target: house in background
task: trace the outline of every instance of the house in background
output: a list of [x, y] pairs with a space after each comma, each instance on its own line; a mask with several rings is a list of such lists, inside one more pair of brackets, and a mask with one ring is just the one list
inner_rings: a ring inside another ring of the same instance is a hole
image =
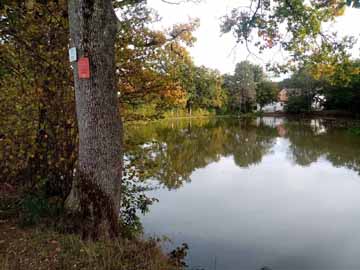
[[[265, 105], [262, 109], [262, 111], [268, 113], [279, 112], [283, 112], [284, 110], [284, 104], [286, 103], [280, 102], [272, 102], [272, 103]], [[259, 105], [257, 105], [257, 111], [260, 111], [261, 109]]]
[[[293, 88], [284, 88], [279, 91], [279, 92], [277, 96], [277, 101], [266, 105], [262, 108], [263, 113], [264, 112], [284, 112], [285, 104], [289, 101], [289, 97], [292, 96], [298, 96], [302, 94], [302, 90], [301, 89]], [[314, 98], [312, 106], [313, 110], [319, 111], [324, 109], [322, 105], [325, 100], [324, 96], [316, 95]], [[256, 110], [260, 111], [260, 106], [258, 106]]]
[[[266, 105], [262, 108], [263, 113], [264, 112], [270, 113], [277, 112], [282, 112], [284, 111], [284, 107], [289, 98], [289, 93], [288, 89], [285, 88], [280, 91], [279, 92], [277, 96], [277, 101]], [[258, 104], [257, 110], [260, 111], [260, 107]]]
[[[286, 104], [291, 96], [300, 96], [304, 94], [304, 91], [300, 89], [294, 88], [283, 88], [278, 94], [278, 101], [283, 103]], [[326, 101], [326, 99], [324, 95], [316, 94], [314, 97], [313, 95], [311, 107], [313, 111], [320, 111], [324, 110], [324, 106], [323, 105]]]
[[302, 95], [303, 91], [301, 89], [295, 88], [283, 88], [283, 89], [279, 91], [278, 96], [278, 101], [281, 102], [288, 102], [290, 96], [298, 96]]

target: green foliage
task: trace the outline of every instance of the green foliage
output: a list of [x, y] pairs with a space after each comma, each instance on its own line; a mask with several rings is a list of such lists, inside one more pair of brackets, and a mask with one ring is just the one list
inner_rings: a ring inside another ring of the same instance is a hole
[[280, 87], [289, 89], [296, 95], [306, 96], [309, 101], [314, 101], [318, 95], [324, 97], [320, 104], [324, 106], [324, 110], [333, 110], [350, 112], [355, 114], [360, 112], [360, 93], [359, 89], [360, 83], [359, 75], [360, 69], [360, 65], [359, 60], [354, 60], [352, 61], [346, 61], [341, 64], [334, 66], [327, 66], [327, 72], [319, 71], [319, 64], [309, 65], [298, 70], [288, 79], [286, 79], [280, 83]]
[[117, 61], [117, 66], [119, 78], [119, 87], [121, 95], [120, 101], [123, 109], [123, 114], [127, 117], [133, 110], [145, 105], [151, 104], [157, 107], [157, 113], [173, 106], [182, 106], [186, 101], [185, 96], [189, 87], [185, 78], [191, 71], [193, 64], [188, 52], [184, 45], [189, 46], [195, 41], [192, 32], [197, 28], [198, 24], [197, 20], [184, 24], [176, 25], [168, 31], [155, 31], [150, 29], [149, 24], [155, 22], [157, 18], [144, 2], [135, 5], [127, 7], [126, 9], [118, 10], [122, 23], [122, 32], [116, 47]]
[[311, 111], [311, 107], [312, 99], [310, 99], [306, 96], [302, 95], [298, 96], [290, 96], [288, 101], [285, 106], [285, 110], [287, 113], [291, 113], [296, 114], [309, 112]]
[[139, 176], [135, 170], [134, 167], [138, 161], [134, 157], [130, 163], [125, 164], [124, 174], [122, 184], [122, 202], [120, 211], [121, 215], [122, 235], [127, 238], [132, 238], [137, 236], [143, 232], [143, 228], [140, 219], [138, 215], [139, 213], [144, 214], [149, 211], [149, 206], [158, 200], [151, 198], [146, 195], [145, 192], [153, 189], [148, 185], [139, 181]]
[[[346, 4], [359, 1], [334, 1], [316, 0], [312, 1], [298, 0], [294, 1], [282, 0], [278, 1], [260, 0], [251, 0], [249, 5], [244, 7], [233, 9], [230, 14], [223, 18], [222, 28], [222, 32], [227, 33], [232, 32], [237, 39], [237, 43], [247, 43], [256, 40], [255, 44], [261, 52], [266, 49], [278, 46], [290, 52], [292, 58], [288, 63], [278, 66], [276, 70], [281, 71], [290, 70], [298, 65], [297, 64], [334, 62], [340, 63], [344, 60], [349, 59], [348, 49], [353, 46], [354, 39], [350, 38], [339, 39], [336, 34], [324, 31], [322, 24], [326, 22], [330, 22], [334, 21], [336, 17], [344, 14]], [[357, 7], [360, 5], [356, 4], [353, 6]]]
[[[344, 63], [345, 67], [338, 70], [330, 77], [326, 79], [326, 84], [323, 85], [323, 92], [326, 97], [325, 108], [331, 110], [342, 110], [349, 111], [353, 113], [360, 113], [360, 80], [359, 76], [360, 68], [360, 61], [356, 60], [349, 63]], [[346, 75], [342, 74], [344, 69], [346, 70]]]
[[194, 71], [192, 79], [193, 85], [188, 93], [188, 97], [186, 107], [190, 113], [192, 109], [211, 109], [220, 108], [224, 105], [226, 97], [224, 92], [222, 88], [222, 77], [218, 71], [209, 69], [203, 66], [199, 67], [194, 67]]
[[164, 116], [165, 120], [167, 118], [176, 118], [195, 117], [193, 118], [202, 117], [209, 117], [217, 115], [215, 114], [217, 113], [213, 110], [207, 109], [203, 109], [199, 108], [197, 109], [191, 110], [191, 114], [189, 114], [189, 110], [185, 108], [183, 109], [175, 109], [171, 111], [165, 112], [163, 116]]
[[68, 29], [67, 6], [65, 1], [32, 1], [31, 6], [26, 2], [6, 1], [0, 8], [0, 18], [2, 43], [0, 49], [0, 64], [8, 69], [6, 75], [0, 77], [0, 120], [1, 130], [0, 148], [4, 150], [0, 154], [1, 181], [12, 183], [21, 184], [31, 188], [43, 184], [44, 178], [48, 182], [49, 192], [64, 196], [68, 193], [72, 180], [76, 157], [76, 149], [77, 131], [75, 120], [74, 94], [72, 90], [72, 83], [69, 66], [67, 62], [68, 38]]
[[312, 94], [315, 94], [317, 90], [319, 90], [322, 84], [322, 80], [316, 79], [312, 73], [312, 67], [314, 66], [308, 65], [310, 66], [305, 66], [300, 68], [293, 73], [290, 78], [286, 79], [279, 83], [279, 84], [281, 88], [285, 88], [298, 89], [302, 94], [306, 94], [306, 92], [308, 92]]
[[326, 89], [327, 91], [326, 95], [327, 97], [325, 104], [326, 109], [331, 110], [347, 110], [354, 106], [348, 106], [353, 103], [355, 102], [354, 98], [355, 98], [354, 94], [352, 90], [348, 88], [342, 88], [342, 90], [339, 86], [339, 88], [333, 89]]
[[232, 98], [229, 99], [229, 106], [232, 111], [247, 112], [251, 110], [250, 107], [254, 100], [255, 96], [255, 92], [256, 84], [254, 80], [254, 74], [252, 66], [249, 62], [241, 62], [236, 65], [235, 72], [233, 76], [228, 76], [225, 82], [225, 86], [229, 93], [228, 96]]
[[30, 226], [39, 224], [42, 220], [42, 218], [54, 218], [58, 217], [63, 211], [63, 206], [61, 198], [54, 198], [48, 199], [45, 195], [41, 194], [27, 194], [20, 202], [20, 226]]
[[[197, 19], [185, 24], [178, 24], [166, 31], [155, 31], [150, 29], [149, 24], [157, 20], [156, 15], [142, 3], [123, 10], [119, 13], [124, 21], [124, 29], [117, 47], [117, 63], [121, 93], [121, 101], [124, 118], [138, 120], [143, 116], [145, 120], [151, 118], [158, 118], [168, 111], [187, 108], [189, 115], [193, 109], [217, 109], [223, 106], [226, 97], [221, 86], [221, 75], [216, 71], [203, 67], [196, 67], [186, 47], [192, 46], [196, 39], [192, 34], [199, 24]], [[143, 114], [144, 108], [155, 108], [151, 113], [151, 109]]]
[[228, 98], [227, 103], [228, 110], [231, 112], [243, 113], [252, 112], [255, 107], [255, 102], [258, 101], [263, 106], [269, 101], [273, 100], [273, 91], [276, 91], [271, 82], [266, 81], [266, 77], [262, 68], [247, 61], [244, 61], [237, 64], [235, 70], [234, 75], [224, 75], [224, 88], [226, 89]]
[[277, 100], [277, 95], [279, 90], [276, 84], [270, 81], [265, 81], [265, 80], [260, 82], [257, 86], [256, 91], [256, 101], [260, 106], [261, 108], [265, 106], [265, 105]]

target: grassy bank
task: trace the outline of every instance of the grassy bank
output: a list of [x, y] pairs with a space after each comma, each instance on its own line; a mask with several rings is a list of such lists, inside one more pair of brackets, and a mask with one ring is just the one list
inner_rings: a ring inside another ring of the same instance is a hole
[[61, 233], [57, 231], [45, 221], [34, 226], [28, 227], [19, 226], [21, 213], [17, 206], [19, 201], [19, 197], [12, 194], [5, 194], [1, 191], [0, 206], [0, 270], [43, 269], [100, 269], [129, 270], [162, 270], [164, 269], [175, 270], [181, 269], [182, 259], [175, 256], [165, 254], [161, 249], [159, 240], [150, 239], [146, 240], [141, 238], [135, 239], [123, 239], [96, 241], [83, 241], [77, 234]]
[[188, 110], [182, 109], [177, 109], [179, 110], [175, 110], [169, 111], [164, 113], [164, 118], [176, 118], [195, 117], [207, 117], [216, 116], [216, 113], [214, 112], [210, 112], [209, 110], [201, 109], [192, 110], [191, 114], [190, 112], [189, 114]]

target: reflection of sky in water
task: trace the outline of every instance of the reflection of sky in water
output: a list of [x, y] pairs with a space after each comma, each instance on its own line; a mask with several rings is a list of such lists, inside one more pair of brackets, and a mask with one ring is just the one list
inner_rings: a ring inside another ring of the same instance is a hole
[[360, 257], [357, 253], [360, 249], [360, 178], [356, 172], [343, 168], [335, 168], [327, 161], [321, 158], [307, 167], [301, 167], [289, 159], [288, 151], [289, 143], [287, 139], [277, 138], [272, 150], [264, 156], [261, 162], [246, 169], [236, 166], [232, 157], [222, 158], [219, 162], [210, 164], [205, 168], [196, 170], [191, 176], [192, 182], [173, 192], [163, 188], [149, 193], [161, 200], [153, 205], [149, 214], [142, 219], [147, 234], [165, 235], [170, 237], [176, 245], [186, 242], [190, 245], [188, 260], [191, 267], [200, 266], [206, 269], [215, 269], [215, 256], [218, 270], [259, 269], [263, 266], [267, 266], [274, 270], [311, 269], [341, 270], [360, 269]]

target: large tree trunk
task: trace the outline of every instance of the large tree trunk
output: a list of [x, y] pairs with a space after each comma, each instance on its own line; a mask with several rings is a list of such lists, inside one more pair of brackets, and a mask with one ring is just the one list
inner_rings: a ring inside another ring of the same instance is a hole
[[70, 47], [76, 47], [79, 57], [88, 57], [90, 62], [90, 79], [79, 79], [77, 63], [73, 63], [76, 100], [77, 119], [79, 130], [79, 152], [77, 176], [71, 193], [67, 201], [67, 206], [73, 210], [80, 211], [83, 227], [83, 238], [115, 237], [119, 234], [118, 219], [120, 204], [120, 192], [122, 173], [122, 126], [118, 106], [115, 73], [115, 51], [114, 47], [117, 29], [117, 20], [111, 0], [69, 0]]

